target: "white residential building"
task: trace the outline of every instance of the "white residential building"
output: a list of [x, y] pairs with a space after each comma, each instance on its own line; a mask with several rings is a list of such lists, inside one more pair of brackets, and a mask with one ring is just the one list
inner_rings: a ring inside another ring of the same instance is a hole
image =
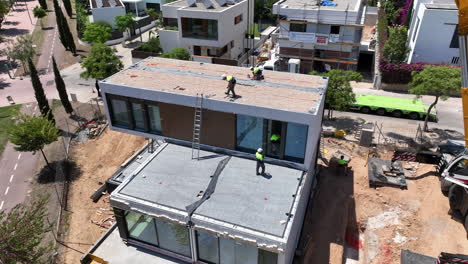
[[412, 15], [408, 38], [408, 46], [410, 50], [408, 57], [408, 63], [412, 63], [421, 62], [439, 64], [450, 64], [459, 65], [459, 48], [457, 28], [458, 20], [457, 14], [458, 10], [453, 0], [415, 0], [413, 6]]
[[[329, 1], [301, 0], [282, 0], [273, 5], [273, 14], [279, 15], [280, 21], [280, 31], [278, 41], [280, 49], [280, 55], [282, 68], [287, 67], [288, 59], [301, 59], [299, 73], [307, 73], [312, 70], [322, 71], [326, 69], [339, 69], [356, 70], [361, 47], [361, 40], [365, 26], [365, 16], [366, 12], [365, 1], [359, 0], [339, 0]], [[369, 44], [366, 45], [362, 48], [369, 51]], [[332, 6], [323, 6], [324, 2]]]
[[226, 64], [236, 65], [239, 58], [243, 56], [247, 47], [245, 40], [245, 36], [248, 26], [252, 25], [253, 17], [253, 12], [248, 12], [248, 3], [250, 3], [252, 11], [254, 1], [244, 0], [215, 0], [193, 1], [179, 0], [162, 6], [162, 11], [165, 29], [159, 31], [161, 44], [164, 51], [169, 51], [176, 47], [180, 47], [188, 49], [195, 61], [214, 63], [214, 60], [224, 60]]
[[[119, 15], [124, 15], [127, 13], [133, 13], [135, 16], [135, 21], [138, 23], [138, 27], [143, 31], [144, 31], [154, 26], [155, 24], [152, 20], [147, 13], [147, 9], [151, 8], [157, 11], [160, 11], [160, 6], [165, 4], [166, 0], [90, 0], [90, 4], [92, 15], [93, 22], [104, 21], [108, 23], [115, 28], [115, 17]], [[140, 32], [137, 29], [137, 32], [132, 31], [131, 34], [133, 35]]]

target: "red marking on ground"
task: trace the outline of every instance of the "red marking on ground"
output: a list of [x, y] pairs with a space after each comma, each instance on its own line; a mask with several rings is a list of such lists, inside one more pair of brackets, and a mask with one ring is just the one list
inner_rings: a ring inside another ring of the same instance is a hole
[[268, 200], [269, 199], [265, 197], [264, 200]]
[[362, 242], [359, 238], [359, 234], [356, 234], [351, 232], [347, 232], [345, 236], [345, 239], [348, 246], [356, 250], [359, 250], [363, 248], [363, 246]]
[[163, 182], [159, 182], [159, 184], [163, 184]]
[[130, 75], [131, 79], [132, 78], [138, 77], [138, 75]]
[[391, 248], [388, 243], [382, 243], [379, 247], [379, 248], [381, 251], [381, 262], [379, 263], [391, 263], [392, 261]]

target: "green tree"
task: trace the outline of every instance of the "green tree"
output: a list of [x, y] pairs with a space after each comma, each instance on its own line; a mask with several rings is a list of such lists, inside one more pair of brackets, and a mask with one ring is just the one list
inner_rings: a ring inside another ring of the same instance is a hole
[[175, 48], [169, 52], [166, 52], [161, 55], [161, 57], [166, 58], [176, 59], [181, 60], [190, 60], [190, 54], [188, 50], [184, 48]]
[[73, 54], [76, 54], [76, 47], [75, 45], [73, 36], [71, 32], [67, 21], [57, 1], [58, 0], [53, 0], [56, 17], [56, 20], [58, 28], [59, 33], [59, 37], [62, 43], [66, 50], [70, 50]]
[[42, 9], [46, 10], [48, 9], [47, 2], [46, 0], [40, 0], [38, 1]]
[[56, 88], [59, 94], [60, 99], [63, 106], [65, 110], [69, 115], [73, 112], [73, 108], [69, 100], [65, 84], [62, 78], [58, 68], [54, 57], [52, 57], [54, 75], [55, 79]]
[[109, 40], [111, 36], [112, 28], [109, 26], [104, 25], [95, 23], [91, 24], [87, 24], [86, 29], [84, 32], [83, 37], [84, 40], [91, 44], [98, 43], [104, 43], [108, 40]]
[[0, 18], [4, 18], [7, 13], [8, 15], [8, 13], [10, 9], [10, 7], [7, 1], [0, 1]]
[[40, 22], [41, 28], [44, 29], [42, 17], [43, 18], [47, 16], [47, 14], [46, 10], [39, 6], [37, 6], [33, 9], [33, 13], [34, 17], [38, 18], [38, 19]]
[[[124, 32], [126, 31], [130, 34], [129, 30], [132, 28], [133, 29], [135, 29], [135, 27], [137, 24], [135, 20], [134, 19], [135, 15], [130, 13], [128, 13], [124, 15], [119, 15], [115, 17], [115, 24], [117, 28], [120, 32]], [[140, 30], [140, 34], [141, 42], [143, 42], [141, 34], [141, 28]]]
[[41, 151], [41, 152], [48, 167], [53, 170], [43, 150], [45, 146], [56, 141], [59, 136], [59, 130], [55, 126], [54, 122], [42, 116], [38, 116], [22, 114], [18, 115], [15, 125], [11, 126], [8, 131], [8, 140], [15, 145], [14, 149], [21, 152], [34, 152]]
[[44, 234], [49, 231], [50, 226], [45, 224], [47, 215], [47, 196], [39, 197], [28, 204], [25, 203], [17, 205], [8, 212], [6, 210], [0, 211], [0, 263], [10, 264], [17, 263], [31, 263], [44, 264], [50, 262], [52, 251], [52, 245], [43, 245]]
[[430, 113], [437, 103], [439, 99], [446, 100], [452, 95], [458, 92], [461, 87], [461, 73], [460, 69], [448, 66], [431, 66], [429, 65], [424, 67], [424, 70], [420, 72], [412, 72], [412, 80], [410, 83], [411, 89], [409, 89], [410, 94], [415, 94], [419, 99], [424, 95], [431, 95], [435, 96], [435, 101], [428, 107], [424, 123], [423, 130], [427, 132], [429, 128], [427, 124], [429, 119]]
[[66, 10], [67, 14], [71, 19], [72, 15], [72, 6], [70, 0], [64, 0], [61, 2], [63, 2], [65, 10]]
[[32, 36], [30, 35], [23, 35], [18, 37], [15, 44], [11, 46], [8, 47], [6, 53], [8, 57], [14, 61], [18, 60], [22, 63], [24, 71], [27, 72], [26, 67], [27, 62], [28, 64], [28, 59], [33, 58], [36, 54], [33, 44]]
[[392, 27], [389, 27], [389, 37], [384, 47], [383, 52], [385, 58], [391, 63], [399, 64], [405, 62], [409, 50], [406, 45], [407, 37], [407, 28], [404, 26], [396, 26]]
[[77, 30], [79, 34], [82, 34], [84, 32], [88, 23], [88, 18], [87, 11], [83, 4], [79, 3], [81, 2], [76, 2], [75, 8], [76, 10], [77, 29]]
[[83, 61], [81, 65], [85, 70], [85, 72], [81, 73], [80, 76], [87, 79], [89, 78], [93, 78], [98, 80], [102, 80], [119, 71], [123, 68], [123, 65], [119, 58], [115, 54], [116, 50], [104, 44], [97, 43], [92, 46], [88, 55]]
[[50, 108], [48, 101], [44, 92], [42, 84], [39, 77], [36, 69], [33, 63], [31, 58], [29, 58], [28, 61], [28, 66], [30, 70], [30, 73], [32, 85], [35, 93], [35, 97], [38, 104], [39, 109], [41, 112], [42, 116], [46, 117], [49, 121], [55, 122], [54, 117]]
[[151, 38], [146, 42], [139, 45], [136, 50], [147, 52], [158, 53], [162, 53], [163, 51], [161, 47], [159, 38], [153, 38], [155, 37]]
[[[354, 93], [350, 84], [350, 81], [362, 81], [363, 78], [361, 74], [356, 72], [351, 71], [337, 70], [335, 69], [325, 73], [319, 75], [328, 77], [328, 85], [327, 89], [325, 102], [328, 107], [328, 119], [333, 118], [333, 111], [336, 110], [340, 111], [347, 110], [350, 106], [350, 105], [356, 101]], [[317, 74], [316, 72], [312, 72], [308, 74]]]

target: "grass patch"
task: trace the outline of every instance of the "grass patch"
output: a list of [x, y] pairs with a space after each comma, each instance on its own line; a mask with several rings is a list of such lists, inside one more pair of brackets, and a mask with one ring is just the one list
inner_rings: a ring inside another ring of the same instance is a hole
[[21, 106], [22, 105], [11, 105], [13, 106], [0, 107], [0, 157], [3, 152], [6, 144], [8, 140], [7, 137], [7, 132], [8, 128], [14, 124], [12, 117], [20, 110]]

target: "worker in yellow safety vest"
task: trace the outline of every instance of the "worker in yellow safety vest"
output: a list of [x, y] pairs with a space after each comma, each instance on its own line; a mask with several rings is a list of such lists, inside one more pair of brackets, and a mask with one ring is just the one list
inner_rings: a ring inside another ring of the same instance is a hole
[[228, 81], [227, 92], [225, 94], [229, 95], [230, 93], [231, 91], [232, 93], [232, 97], [235, 98], [236, 96], [234, 89], [236, 84], [236, 78], [231, 75], [222, 74], [222, 79]]
[[[263, 149], [259, 147], [256, 153], [256, 162], [257, 160], [256, 167], [256, 175], [263, 175], [265, 172], [264, 157], [263, 153]], [[260, 168], [262, 169], [260, 174], [259, 170]]]
[[261, 80], [265, 77], [263, 77], [263, 73], [261, 69], [258, 67], [251, 67], [250, 70], [251, 70], [253, 75], [252, 79], [257, 80]]
[[272, 153], [275, 155], [279, 155], [280, 141], [280, 135], [276, 133], [272, 133], [271, 138], [270, 136], [271, 147]]
[[341, 166], [347, 166], [348, 164], [348, 163], [345, 159], [343, 155], [341, 155], [339, 161], [338, 159], [338, 164]]

